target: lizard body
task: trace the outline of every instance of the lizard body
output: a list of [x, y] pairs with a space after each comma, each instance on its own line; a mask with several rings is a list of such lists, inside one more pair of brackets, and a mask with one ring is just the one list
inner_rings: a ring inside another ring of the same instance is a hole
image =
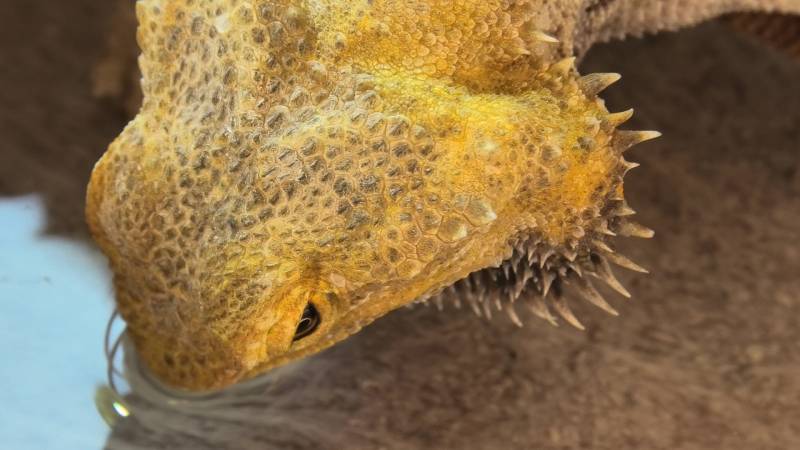
[[[609, 269], [609, 262], [634, 270], [644, 270], [611, 249], [606, 238], [615, 235], [650, 237], [652, 232], [628, 219], [633, 212], [625, 203], [621, 177], [636, 164], [625, 161], [621, 152], [658, 134], [617, 130], [632, 113], [610, 113], [596, 94], [619, 77], [613, 74], [578, 75], [570, 55], [598, 40], [625, 33], [612, 26], [626, 2], [464, 1], [300, 1], [144, 0], [137, 3], [144, 99], [140, 112], [98, 162], [89, 185], [87, 216], [93, 235], [112, 263], [117, 304], [142, 359], [162, 381], [182, 389], [201, 390], [222, 387], [335, 344], [387, 312], [417, 300], [463, 299], [482, 315], [498, 305], [517, 323], [516, 303], [528, 305], [536, 314], [554, 323], [555, 313], [581, 328], [562, 295], [570, 291], [615, 314], [588, 279], [590, 274], [627, 296]], [[788, 11], [799, 2], [708, 2], [708, 15], [747, 4]], [[650, 2], [665, 11], [682, 11], [674, 3]], [[638, 11], [645, 18], [650, 10], [643, 4]]]

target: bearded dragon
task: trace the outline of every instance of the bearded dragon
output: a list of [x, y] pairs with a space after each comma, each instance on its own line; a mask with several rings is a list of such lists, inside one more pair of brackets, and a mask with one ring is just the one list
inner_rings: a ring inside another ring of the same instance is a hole
[[659, 136], [657, 132], [620, 130], [633, 111], [609, 112], [597, 94], [620, 78], [618, 74], [578, 74], [574, 61], [596, 41], [689, 25], [730, 11], [759, 10], [800, 13], [800, 0], [672, 1], [614, 0], [420, 0], [404, 2], [385, 0], [141, 0], [136, 3], [143, 97], [142, 109], [96, 164], [87, 193], [87, 219], [93, 236], [111, 262], [117, 306], [140, 358], [158, 379], [173, 387], [194, 391], [222, 388], [333, 345], [390, 311], [417, 301], [465, 301], [481, 316], [501, 309], [518, 325], [521, 306], [554, 324], [558, 317], [582, 329], [568, 302], [580, 297], [615, 315], [592, 281], [600, 280], [625, 297], [631, 296], [613, 275], [611, 264], [646, 273], [645, 269], [611, 249], [610, 236], [652, 237], [653, 232], [630, 219], [634, 212], [624, 199], [623, 175], [637, 165], [622, 156], [633, 145]]

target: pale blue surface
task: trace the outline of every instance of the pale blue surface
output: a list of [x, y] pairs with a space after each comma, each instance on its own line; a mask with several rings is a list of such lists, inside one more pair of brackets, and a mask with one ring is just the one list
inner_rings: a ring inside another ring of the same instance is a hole
[[14, 450], [41, 449], [73, 449], [88, 450], [102, 448], [109, 430], [96, 412], [93, 401], [94, 387], [105, 382], [105, 363], [102, 347], [103, 332], [111, 309], [110, 277], [104, 260], [98, 252], [86, 244], [49, 236], [41, 236], [46, 214], [38, 197], [29, 196], [12, 199], [0, 199], [0, 386], [0, 447]]

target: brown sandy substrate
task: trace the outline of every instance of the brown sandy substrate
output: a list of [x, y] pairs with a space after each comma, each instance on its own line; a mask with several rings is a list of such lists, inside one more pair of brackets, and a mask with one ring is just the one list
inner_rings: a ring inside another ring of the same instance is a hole
[[[109, 440], [109, 448], [244, 448], [539, 449], [800, 449], [800, 91], [800, 65], [718, 24], [708, 24], [694, 30], [594, 48], [582, 66], [583, 71], [618, 71], [625, 77], [605, 95], [613, 109], [637, 108], [636, 127], [661, 129], [665, 137], [631, 152], [633, 160], [643, 163], [626, 182], [632, 206], [640, 211], [640, 220], [658, 231], [654, 240], [620, 242], [627, 254], [653, 271], [649, 276], [621, 274], [635, 297], [632, 302], [614, 301], [622, 316], [614, 319], [581, 304], [576, 309], [589, 331], [551, 327], [525, 314], [526, 328], [517, 330], [504, 316], [487, 323], [464, 311], [419, 308], [395, 312], [339, 346], [307, 361], [267, 392], [252, 391], [242, 400], [240, 418], [220, 420], [198, 415], [182, 416], [170, 410], [153, 410], [146, 420], [129, 420], [117, 428]], [[121, 111], [90, 98], [90, 65], [102, 54], [102, 32], [110, 7], [103, 1], [36, 1], [0, 4], [0, 53], [4, 62], [0, 77], [0, 195], [40, 192], [47, 200], [53, 232], [84, 236], [81, 213], [84, 186], [92, 163], [123, 124]]]

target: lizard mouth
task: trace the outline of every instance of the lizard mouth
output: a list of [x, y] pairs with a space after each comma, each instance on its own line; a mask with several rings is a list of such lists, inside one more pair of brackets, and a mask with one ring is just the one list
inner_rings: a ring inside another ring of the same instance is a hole
[[612, 249], [605, 241], [608, 236], [622, 236], [648, 238], [653, 236], [653, 231], [630, 220], [626, 217], [634, 213], [623, 200], [611, 199], [603, 211], [597, 213], [589, 222], [589, 229], [578, 228], [564, 244], [554, 245], [541, 236], [528, 234], [513, 240], [510, 244], [512, 248], [511, 256], [495, 267], [489, 267], [474, 272], [422, 301], [434, 303], [441, 310], [446, 302], [460, 308], [464, 302], [478, 315], [491, 319], [493, 311], [505, 312], [514, 324], [522, 327], [522, 322], [516, 311], [516, 305], [523, 305], [535, 315], [556, 326], [560, 317], [569, 324], [581, 330], [585, 328], [572, 311], [568, 301], [578, 297], [615, 316], [619, 314], [605, 299], [595, 286], [592, 280], [599, 280], [624, 297], [630, 298], [630, 294], [613, 273], [611, 264], [640, 273], [649, 273], [646, 269]]

